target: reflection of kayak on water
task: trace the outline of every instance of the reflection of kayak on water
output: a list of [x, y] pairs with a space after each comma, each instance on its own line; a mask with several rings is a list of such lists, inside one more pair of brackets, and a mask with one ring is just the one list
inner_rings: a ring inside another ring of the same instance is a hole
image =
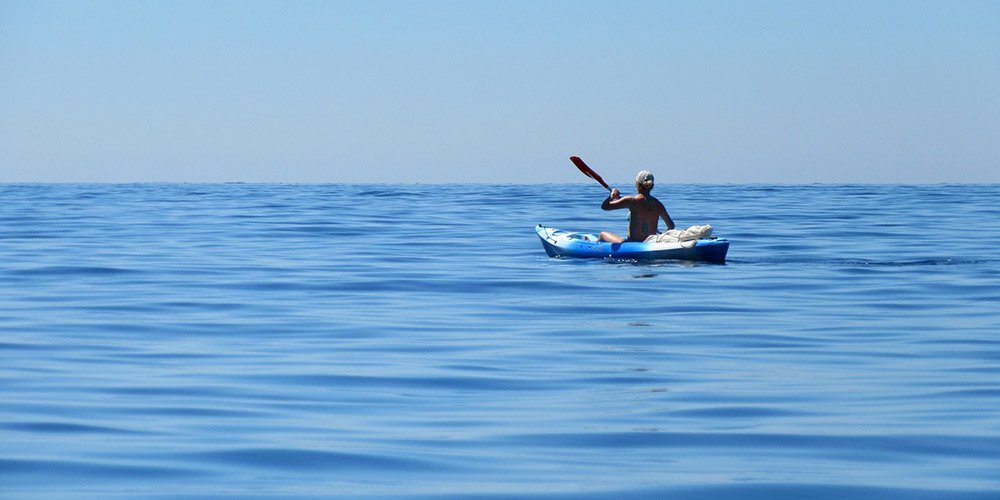
[[725, 239], [709, 238], [674, 241], [660, 241], [611, 243], [598, 240], [598, 235], [578, 232], [570, 232], [538, 225], [536, 231], [547, 254], [551, 257], [565, 257], [628, 260], [685, 260], [724, 263], [730, 242]]

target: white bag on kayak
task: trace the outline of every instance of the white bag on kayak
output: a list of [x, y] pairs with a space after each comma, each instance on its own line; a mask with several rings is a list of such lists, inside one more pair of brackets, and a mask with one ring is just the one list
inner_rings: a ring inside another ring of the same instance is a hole
[[649, 236], [644, 242], [648, 243], [681, 242], [702, 239], [710, 237], [712, 233], [712, 225], [695, 225], [683, 230], [668, 230], [658, 234]]

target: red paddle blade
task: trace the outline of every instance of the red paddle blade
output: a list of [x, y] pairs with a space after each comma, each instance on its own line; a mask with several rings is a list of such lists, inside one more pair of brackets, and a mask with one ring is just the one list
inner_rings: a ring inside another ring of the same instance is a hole
[[585, 163], [580, 157], [576, 156], [571, 156], [570, 159], [577, 168], [583, 173], [587, 176], [597, 181], [603, 186], [610, 191], [611, 187], [595, 172], [588, 166]]

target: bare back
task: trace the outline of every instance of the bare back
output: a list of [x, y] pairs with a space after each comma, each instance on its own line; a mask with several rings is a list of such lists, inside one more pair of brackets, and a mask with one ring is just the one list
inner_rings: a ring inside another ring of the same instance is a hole
[[651, 195], [638, 194], [631, 197], [634, 201], [629, 204], [629, 222], [628, 241], [643, 241], [651, 235], [657, 234], [658, 230], [658, 222], [662, 214], [665, 221], [669, 221], [666, 209], [660, 201]]
[[[643, 241], [650, 236], [658, 233], [658, 222], [661, 217], [667, 225], [667, 229], [674, 229], [674, 223], [661, 202], [647, 192], [641, 192], [635, 195], [614, 199], [610, 196], [602, 205], [603, 210], [613, 210], [625, 208], [629, 208], [629, 229], [626, 241]], [[613, 241], [621, 238], [611, 233], [602, 233], [602, 238]]]

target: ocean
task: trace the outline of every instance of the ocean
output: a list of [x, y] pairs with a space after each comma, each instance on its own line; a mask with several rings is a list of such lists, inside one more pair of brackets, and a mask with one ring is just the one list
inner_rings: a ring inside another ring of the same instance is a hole
[[166, 184], [0, 184], [0, 498], [357, 498], [1000, 499], [1000, 185], [658, 185], [654, 190], [680, 227], [706, 223], [732, 242], [726, 264], [679, 262], [640, 263], [548, 258], [532, 228], [538, 223], [568, 230], [625, 232], [625, 213], [599, 210], [606, 192], [593, 183], [560, 185]]

